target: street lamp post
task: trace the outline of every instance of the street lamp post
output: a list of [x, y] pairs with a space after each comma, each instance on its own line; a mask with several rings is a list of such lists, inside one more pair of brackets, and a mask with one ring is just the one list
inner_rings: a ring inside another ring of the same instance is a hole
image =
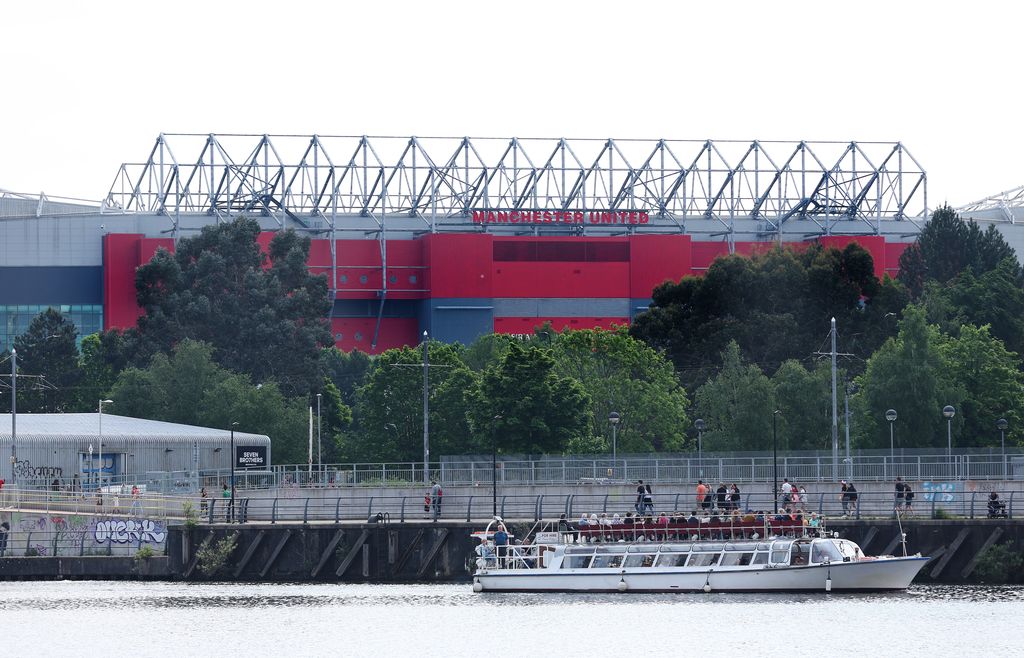
[[996, 423], [997, 429], [999, 429], [1001, 437], [1001, 451], [1003, 466], [1003, 478], [1006, 479], [1007, 475], [1007, 463], [1005, 445], [1005, 431], [1008, 426], [1008, 421], [1004, 418], [999, 418]]
[[952, 456], [951, 425], [952, 418], [955, 416], [955, 408], [950, 405], [946, 405], [942, 410], [943, 415], [947, 420], [947, 457], [951, 465], [952, 462]]
[[107, 400], [100, 399], [98, 405], [98, 415], [99, 437], [99, 455], [100, 469], [98, 473], [99, 477], [99, 486], [101, 492], [102, 490], [103, 468], [103, 430], [102, 426], [103, 412], [103, 404], [112, 404], [114, 400], [106, 399]]
[[847, 466], [847, 480], [853, 480], [852, 460], [850, 446], [850, 419], [851, 415], [849, 409], [849, 396], [858, 393], [859, 388], [856, 383], [850, 382], [845, 386], [844, 404], [845, 438], [845, 449], [846, 455], [845, 459]]
[[778, 508], [778, 484], [777, 461], [777, 432], [776, 421], [778, 416], [782, 413], [780, 409], [773, 412], [772, 424], [773, 432], [773, 506], [772, 513]]
[[321, 427], [321, 400], [322, 396], [321, 392], [316, 394], [317, 402], [317, 432], [318, 454], [318, 470], [320, 473], [321, 486], [323, 486], [323, 475], [322, 452]]
[[613, 411], [609, 413], [608, 422], [611, 424], [613, 436], [612, 448], [613, 456], [613, 470], [615, 467], [617, 456], [617, 426], [621, 420], [620, 413]]
[[885, 413], [885, 417], [890, 425], [890, 460], [894, 462], [894, 423], [897, 418], [897, 412], [893, 409], [888, 409]]
[[94, 466], [92, 457], [93, 453], [93, 445], [90, 443], [88, 447], [89, 461], [89, 467], [90, 471], [89, 478], [89, 482], [86, 482], [87, 486], [91, 485], [94, 478], [92, 471], [94, 471], [93, 465]]
[[234, 438], [235, 428], [240, 424], [237, 422], [232, 422], [230, 426], [230, 498], [228, 514], [228, 522], [231, 523], [234, 521], [235, 495], [235, 464], [236, 460]]
[[17, 377], [16, 369], [17, 357], [17, 350], [12, 347], [11, 352], [11, 429], [12, 433], [11, 448], [11, 455], [10, 459], [12, 481], [14, 485], [16, 495], [18, 495], [19, 489], [17, 481], [16, 464], [17, 460], [16, 445], [16, 440], [17, 436], [16, 425], [17, 410], [16, 405]]
[[497, 498], [496, 494], [497, 490], [496, 465], [497, 428], [498, 423], [503, 417], [499, 414], [494, 416], [492, 428], [492, 517], [497, 517]]
[[699, 418], [694, 421], [694, 426], [698, 433], [698, 477], [703, 478], [702, 467], [702, 434], [706, 426], [704, 419]]

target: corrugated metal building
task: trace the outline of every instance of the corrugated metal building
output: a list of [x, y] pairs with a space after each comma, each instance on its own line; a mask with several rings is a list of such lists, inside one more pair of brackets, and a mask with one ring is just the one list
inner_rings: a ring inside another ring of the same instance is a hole
[[[200, 478], [219, 472], [224, 473], [231, 468], [230, 447], [232, 434], [228, 429], [209, 428], [99, 413], [71, 413], [67, 414], [17, 414], [16, 435], [12, 448], [12, 414], [0, 414], [0, 477], [23, 488], [45, 488], [56, 484], [64, 489], [90, 490], [102, 485], [160, 482], [177, 479], [182, 483], [171, 487], [194, 489]], [[236, 469], [265, 470], [270, 466], [270, 440], [269, 436], [235, 431], [234, 436]]]

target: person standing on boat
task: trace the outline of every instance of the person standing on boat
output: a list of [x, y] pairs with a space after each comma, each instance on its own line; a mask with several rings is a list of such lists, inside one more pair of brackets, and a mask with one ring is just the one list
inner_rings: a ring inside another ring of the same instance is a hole
[[497, 529], [494, 534], [494, 541], [499, 568], [505, 568], [506, 564], [506, 555], [509, 538], [506, 530], [504, 524], [499, 524]]

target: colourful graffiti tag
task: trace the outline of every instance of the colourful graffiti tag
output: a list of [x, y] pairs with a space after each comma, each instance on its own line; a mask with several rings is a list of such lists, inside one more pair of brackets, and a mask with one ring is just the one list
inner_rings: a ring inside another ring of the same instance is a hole
[[108, 541], [121, 544], [132, 543], [160, 543], [164, 541], [166, 533], [157, 523], [148, 519], [136, 520], [132, 519], [124, 520], [117, 519], [97, 522], [94, 531], [94, 538], [97, 543], [102, 544]]
[[923, 482], [922, 487], [925, 501], [946, 502], [953, 502], [958, 488], [958, 483], [954, 482]]

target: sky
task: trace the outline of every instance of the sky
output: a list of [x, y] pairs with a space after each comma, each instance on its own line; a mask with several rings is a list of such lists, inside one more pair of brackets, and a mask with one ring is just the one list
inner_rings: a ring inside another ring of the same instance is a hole
[[431, 135], [762, 140], [901, 141], [928, 173], [929, 206], [963, 204], [1024, 184], [1018, 163], [1024, 144], [1019, 115], [1020, 28], [1024, 7], [1015, 3], [835, 2], [517, 2], [250, 2], [176, 0], [167, 2], [9, 2], [2, 12], [3, 91], [0, 106], [0, 189], [99, 200], [106, 195], [121, 163], [144, 161], [159, 133], [195, 133]]

